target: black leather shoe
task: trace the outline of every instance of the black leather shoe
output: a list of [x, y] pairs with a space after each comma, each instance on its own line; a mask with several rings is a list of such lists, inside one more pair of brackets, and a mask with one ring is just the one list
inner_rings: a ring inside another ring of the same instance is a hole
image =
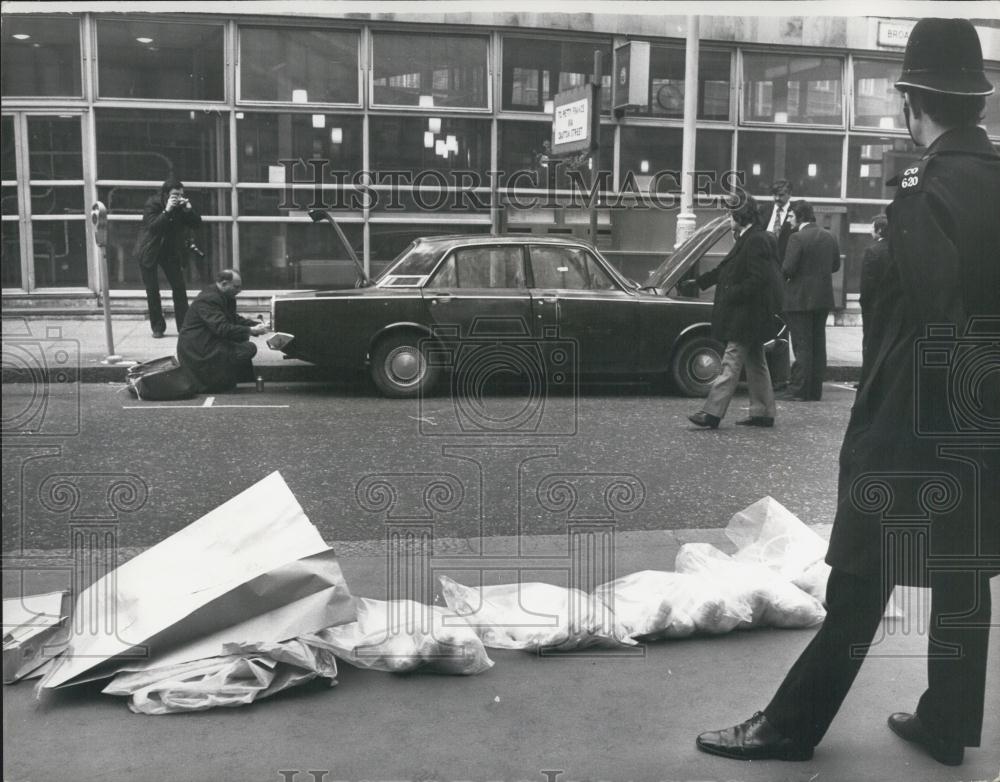
[[752, 416], [736, 422], [737, 425], [760, 427], [770, 428], [774, 426], [774, 417], [758, 416]]
[[721, 731], [711, 731], [700, 734], [697, 738], [696, 745], [699, 750], [707, 753], [740, 760], [761, 760], [770, 759], [799, 761], [810, 760], [813, 756], [813, 747], [797, 743], [779, 733], [768, 721], [762, 712], [757, 712], [748, 720], [740, 724]]
[[154, 330], [152, 333], [152, 337], [155, 339], [159, 339], [164, 338], [165, 334], [164, 330]]
[[906, 713], [894, 713], [888, 719], [889, 728], [900, 737], [921, 747], [925, 750], [938, 762], [949, 766], [956, 766], [961, 765], [964, 759], [964, 746], [960, 744], [933, 735], [921, 721], [917, 715]]
[[697, 426], [706, 428], [715, 429], [717, 428], [721, 420], [719, 417], [700, 411], [698, 413], [688, 416], [688, 420]]

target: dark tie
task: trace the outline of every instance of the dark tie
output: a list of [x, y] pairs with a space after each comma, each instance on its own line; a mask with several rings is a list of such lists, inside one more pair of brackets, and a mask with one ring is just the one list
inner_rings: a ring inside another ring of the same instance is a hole
[[774, 215], [773, 224], [771, 228], [772, 233], [779, 233], [781, 225], [781, 207], [776, 205], [774, 211]]

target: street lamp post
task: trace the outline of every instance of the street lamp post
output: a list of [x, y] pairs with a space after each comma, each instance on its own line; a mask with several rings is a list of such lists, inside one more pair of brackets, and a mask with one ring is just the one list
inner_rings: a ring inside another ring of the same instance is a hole
[[681, 208], [677, 218], [676, 248], [695, 232], [696, 218], [694, 211], [696, 129], [698, 88], [699, 32], [699, 16], [687, 16], [687, 34], [686, 43], [684, 115], [681, 178]]

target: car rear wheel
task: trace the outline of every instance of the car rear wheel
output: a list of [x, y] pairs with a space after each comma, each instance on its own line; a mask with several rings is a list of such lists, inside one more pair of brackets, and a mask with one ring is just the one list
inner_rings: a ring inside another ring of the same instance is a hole
[[403, 332], [386, 336], [377, 343], [372, 353], [371, 370], [373, 381], [380, 392], [386, 396], [396, 398], [411, 398], [429, 390], [437, 380], [439, 369], [428, 362], [425, 350], [421, 343], [427, 338], [415, 332]]
[[714, 381], [721, 371], [724, 348], [717, 340], [707, 336], [694, 336], [684, 341], [676, 350], [672, 363], [672, 376], [677, 389], [685, 395], [693, 397], [706, 397]]

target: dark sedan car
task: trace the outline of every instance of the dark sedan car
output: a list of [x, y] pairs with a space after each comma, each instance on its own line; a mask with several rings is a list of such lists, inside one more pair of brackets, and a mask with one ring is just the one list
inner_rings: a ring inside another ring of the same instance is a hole
[[347, 371], [367, 367], [378, 389], [389, 397], [411, 397], [427, 391], [446, 370], [483, 379], [500, 372], [517, 372], [556, 384], [588, 375], [643, 375], [670, 378], [681, 393], [704, 396], [720, 369], [723, 346], [710, 336], [711, 291], [700, 294], [689, 281], [697, 262], [702, 272], [719, 261], [732, 243], [727, 217], [718, 217], [701, 228], [641, 285], [625, 277], [588, 243], [567, 237], [461, 235], [421, 238], [412, 243], [372, 285], [351, 290], [298, 292], [274, 297], [271, 318], [277, 335], [268, 344], [294, 358]]

